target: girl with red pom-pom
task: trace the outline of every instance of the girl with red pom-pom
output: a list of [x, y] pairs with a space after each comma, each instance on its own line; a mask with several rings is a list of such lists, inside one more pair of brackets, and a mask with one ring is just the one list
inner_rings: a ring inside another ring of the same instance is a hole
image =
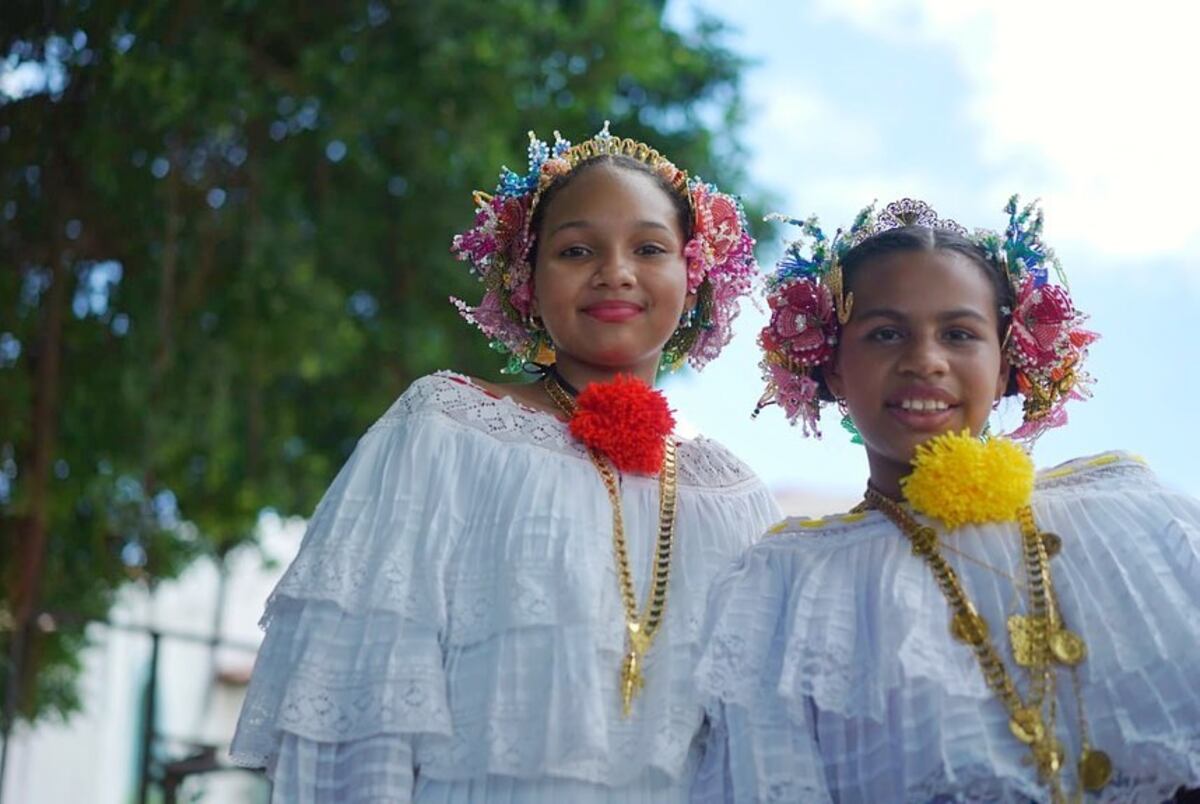
[[445, 372], [419, 379], [369, 431], [317, 509], [298, 557], [272, 596], [265, 619], [269, 626], [233, 746], [235, 761], [270, 769], [276, 801], [684, 801], [698, 763], [703, 710], [692, 677], [708, 584], [779, 514], [767, 490], [745, 465], [712, 440], [676, 438], [672, 413], [653, 385], [658, 372], [687, 360], [700, 367], [729, 340], [729, 324], [755, 270], [745, 219], [736, 200], [685, 174], [648, 146], [610, 136], [606, 130], [580, 146], [531, 142], [529, 175], [505, 172], [494, 195], [478, 194], [476, 223], [452, 247], [484, 284], [480, 303], [456, 305], [510, 359], [509, 370], [538, 365], [541, 377], [533, 383], [501, 384]]

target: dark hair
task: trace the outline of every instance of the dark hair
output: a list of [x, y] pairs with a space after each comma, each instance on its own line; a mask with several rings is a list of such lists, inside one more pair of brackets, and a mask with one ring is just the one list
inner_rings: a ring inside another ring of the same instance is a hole
[[693, 232], [693, 221], [688, 197], [681, 193], [664, 178], [650, 169], [646, 164], [625, 155], [604, 154], [581, 163], [568, 173], [557, 178], [541, 194], [530, 222], [530, 228], [534, 241], [529, 253], [529, 264], [535, 267], [540, 243], [540, 230], [546, 212], [556, 196], [577, 178], [592, 169], [601, 166], [617, 167], [642, 173], [652, 178], [671, 200], [675, 208], [685, 244], [690, 240]]
[[[952, 231], [921, 226], [906, 226], [888, 230], [868, 238], [848, 251], [841, 261], [843, 285], [847, 293], [852, 290], [855, 276], [863, 267], [872, 261], [891, 254], [908, 252], [947, 251], [962, 255], [981, 268], [989, 279], [994, 291], [998, 323], [998, 336], [1002, 344], [1008, 331], [1015, 300], [1015, 294], [1004, 266], [989, 257], [985, 250], [965, 237]], [[835, 401], [818, 368], [814, 373], [820, 384], [819, 395], [825, 401]], [[1011, 369], [1004, 396], [1017, 394], [1015, 374]]]

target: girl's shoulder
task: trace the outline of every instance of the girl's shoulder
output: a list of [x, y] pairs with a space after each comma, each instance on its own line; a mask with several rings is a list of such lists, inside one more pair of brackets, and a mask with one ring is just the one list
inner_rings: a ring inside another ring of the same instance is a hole
[[[878, 511], [853, 509], [849, 511], [816, 517], [798, 516], [785, 518], [768, 529], [756, 549], [764, 552], [845, 549], [873, 539], [895, 535], [895, 526]], [[1088, 488], [1137, 487], [1156, 487], [1158, 480], [1144, 459], [1134, 453], [1115, 450], [1073, 459], [1038, 472], [1035, 483], [1035, 493], [1040, 497], [1054, 496], [1059, 491], [1075, 495]]]
[[889, 520], [877, 511], [856, 509], [849, 511], [815, 517], [803, 516], [786, 517], [768, 529], [764, 534], [760, 544], [764, 551], [807, 549], [817, 550], [838, 549], [858, 544], [864, 541], [893, 534], [894, 529]]
[[[768, 529], [763, 538], [764, 550], [779, 549], [794, 549], [798, 546], [807, 546], [813, 549], [841, 548], [864, 543], [878, 537], [896, 536], [897, 528], [886, 515], [862, 504], [847, 511], [819, 516], [794, 516], [785, 518]], [[1036, 473], [1034, 489], [1038, 494], [1060, 488], [1077, 488], [1082, 485], [1110, 482], [1132, 486], [1136, 484], [1157, 484], [1157, 480], [1144, 459], [1130, 452], [1115, 450], [1069, 460]]]
[[713, 490], [720, 489], [739, 489], [748, 485], [761, 486], [762, 482], [750, 466], [718, 441], [700, 435], [689, 439], [681, 439], [678, 447], [680, 482]]
[[1131, 452], [1119, 450], [1112, 450], [1092, 455], [1075, 458], [1038, 472], [1034, 486], [1039, 490], [1126, 477], [1149, 479], [1153, 477], [1153, 473], [1144, 458]]
[[[524, 443], [544, 448], [579, 460], [590, 461], [586, 451], [570, 433], [567, 422], [555, 415], [525, 404], [514, 396], [498, 393], [499, 388], [454, 371], [442, 370], [416, 379], [370, 429], [390, 428], [415, 419], [432, 419], [441, 424], [459, 430], [466, 429], [500, 444]], [[762, 483], [750, 467], [718, 441], [699, 435], [693, 438], [681, 438], [678, 443], [679, 481], [682, 486], [715, 490], [742, 489]]]
[[386, 426], [410, 416], [442, 413], [451, 414], [496, 403], [504, 402], [505, 398], [491, 392], [469, 376], [448, 370], [439, 371], [419, 377], [396, 399], [380, 419], [376, 422], [376, 426]]
[[565, 422], [551, 414], [526, 406], [512, 397], [499, 394], [469, 376], [448, 370], [441, 370], [415, 379], [371, 427], [370, 432], [418, 425], [478, 434], [498, 443], [531, 442], [563, 452], [583, 454], [581, 450], [574, 449]]

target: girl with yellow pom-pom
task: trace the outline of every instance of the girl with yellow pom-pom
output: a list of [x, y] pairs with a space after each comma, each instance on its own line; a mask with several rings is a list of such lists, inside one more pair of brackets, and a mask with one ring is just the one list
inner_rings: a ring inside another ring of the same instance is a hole
[[[1084, 396], [1089, 381], [1081, 367], [1092, 340], [1059, 277], [1057, 261], [1041, 241], [1041, 212], [1011, 200], [1005, 232], [968, 231], [911, 198], [862, 212], [850, 229], [828, 239], [813, 220], [795, 221], [804, 237], [789, 247], [767, 287], [772, 318], [760, 336], [767, 390], [760, 407], [773, 403], [815, 435], [822, 403], [837, 402], [845, 426], [866, 449], [870, 473], [863, 503], [846, 515], [781, 523], [714, 586], [697, 679], [709, 697], [710, 739], [693, 798], [703, 802], [784, 801], [821, 802], [1163, 801], [1200, 782], [1200, 502], [1164, 488], [1137, 458], [1110, 452], [1037, 474], [1019, 442], [1065, 422], [1065, 403]], [[987, 436], [987, 421], [993, 405], [1008, 394], [1023, 397], [1023, 425], [1008, 439]]]

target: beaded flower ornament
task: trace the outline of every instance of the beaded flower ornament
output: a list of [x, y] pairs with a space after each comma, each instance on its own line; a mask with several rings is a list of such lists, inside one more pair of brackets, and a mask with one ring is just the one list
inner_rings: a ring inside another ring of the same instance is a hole
[[671, 371], [687, 360], [698, 370], [718, 355], [731, 338], [731, 324], [738, 313], [740, 299], [748, 293], [757, 268], [745, 214], [739, 201], [696, 177], [691, 178], [653, 148], [631, 139], [612, 136], [607, 121], [594, 138], [574, 146], [556, 131], [553, 146], [529, 133], [528, 170], [525, 176], [503, 167], [495, 193], [475, 192], [476, 215], [473, 227], [454, 237], [450, 251], [459, 259], [467, 262], [484, 287], [483, 297], [475, 307], [457, 298], [450, 298], [462, 316], [489, 337], [493, 349], [509, 357], [505, 373], [519, 373], [527, 362], [550, 363], [555, 359], [549, 335], [531, 313], [534, 290], [533, 268], [529, 260], [537, 233], [532, 230], [532, 217], [545, 190], [589, 161], [607, 156], [624, 156], [642, 164], [688, 201], [694, 231], [684, 250], [688, 273], [687, 291], [696, 294], [696, 307], [683, 320], [664, 348], [662, 366]]
[[1009, 319], [1003, 349], [1023, 401], [1023, 424], [1009, 436], [1031, 442], [1045, 431], [1066, 423], [1066, 402], [1087, 397], [1091, 378], [1081, 369], [1088, 347], [1098, 336], [1082, 327], [1085, 317], [1073, 305], [1059, 261], [1051, 249], [1042, 242], [1043, 214], [1035, 202], [1020, 208], [1015, 194], [1004, 209], [1010, 219], [1003, 233], [981, 229], [971, 233], [953, 220], [942, 219], [925, 203], [911, 198], [893, 202], [877, 212], [873, 204], [860, 212], [848, 230], [838, 229], [832, 237], [825, 236], [815, 217], [803, 220], [771, 215], [799, 227], [801, 235], [788, 246], [766, 283], [771, 319], [758, 338], [764, 357], [760, 364], [767, 387], [755, 413], [771, 404], [779, 404], [792, 424], [800, 422], [805, 435], [819, 436], [820, 385], [814, 373], [833, 359], [842, 326], [850, 319], [854, 297], [844, 289], [841, 262], [851, 249], [874, 236], [895, 228], [913, 225], [955, 232], [979, 246], [989, 258], [1003, 267], [1014, 290], [1015, 309], [1002, 311]]

